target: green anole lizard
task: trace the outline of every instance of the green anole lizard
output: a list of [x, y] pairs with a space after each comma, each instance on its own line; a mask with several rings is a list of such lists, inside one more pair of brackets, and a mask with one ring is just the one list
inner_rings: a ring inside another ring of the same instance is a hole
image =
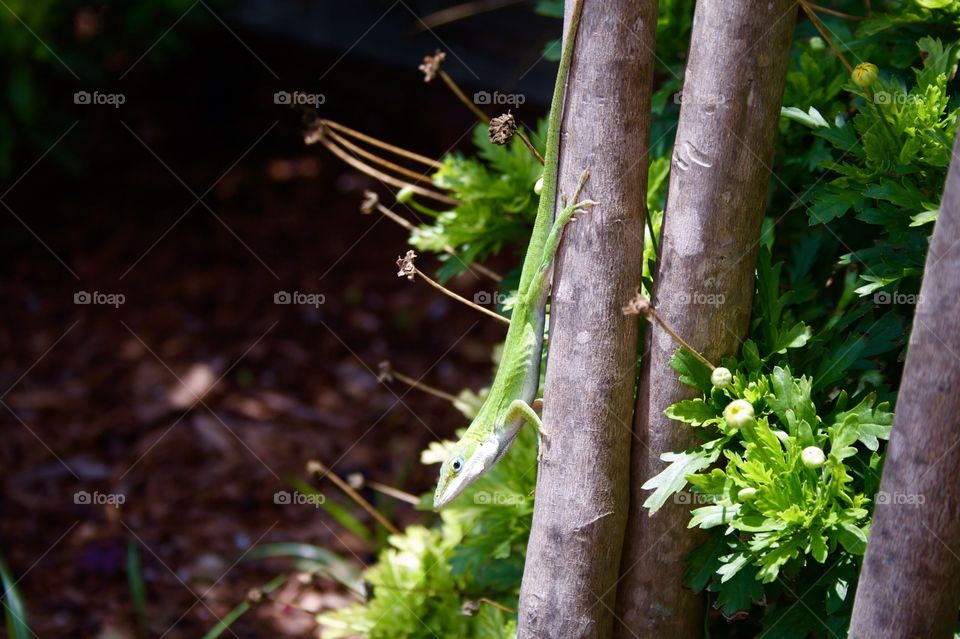
[[499, 367], [486, 399], [469, 427], [441, 467], [439, 480], [434, 499], [434, 507], [439, 509], [461, 494], [466, 488], [504, 456], [524, 424], [531, 424], [543, 435], [541, 420], [531, 406], [539, 386], [547, 300], [550, 289], [550, 268], [558, 248], [564, 227], [575, 214], [594, 204], [590, 200], [577, 201], [590, 172], [584, 171], [570, 204], [564, 204], [554, 220], [557, 203], [560, 134], [567, 78], [584, 0], [575, 0], [567, 35], [564, 42], [549, 116], [543, 177], [539, 208], [523, 265], [520, 282]]

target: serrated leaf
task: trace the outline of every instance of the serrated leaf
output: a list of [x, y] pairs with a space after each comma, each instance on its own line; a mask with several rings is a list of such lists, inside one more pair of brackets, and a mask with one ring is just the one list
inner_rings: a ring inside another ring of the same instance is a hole
[[659, 510], [670, 496], [680, 491], [687, 485], [686, 476], [697, 472], [711, 465], [719, 456], [721, 448], [717, 444], [722, 440], [714, 440], [712, 447], [702, 446], [692, 450], [679, 453], [664, 453], [661, 457], [662, 461], [669, 462], [668, 467], [642, 485], [642, 490], [655, 490], [645, 501], [643, 507], [648, 509], [651, 516]]
[[685, 349], [679, 348], [674, 354], [669, 363], [670, 367], [679, 373], [679, 380], [684, 384], [698, 388], [705, 393], [709, 393], [712, 387], [711, 376], [711, 371], [706, 365]]
[[705, 543], [692, 552], [688, 560], [688, 565], [684, 575], [684, 585], [697, 592], [703, 590], [712, 580], [718, 568], [722, 565], [721, 556], [727, 554], [728, 550], [727, 542], [723, 534], [711, 534]]
[[827, 539], [823, 534], [816, 530], [812, 530], [810, 533], [810, 546], [809, 551], [812, 557], [819, 563], [824, 563], [828, 554]]
[[694, 426], [700, 426], [707, 422], [718, 418], [717, 410], [700, 398], [694, 399], [682, 400], [672, 405], [665, 410], [665, 414], [672, 419], [690, 424]]
[[776, 342], [772, 349], [772, 353], [785, 353], [788, 348], [801, 348], [808, 342], [813, 331], [803, 322], [799, 322], [790, 328], [778, 334]]
[[756, 569], [749, 566], [736, 572], [730, 579], [721, 583], [717, 590], [718, 592], [716, 606], [722, 609], [723, 613], [729, 617], [740, 611], [748, 610], [754, 601], [762, 600], [764, 593], [763, 584], [756, 579]]

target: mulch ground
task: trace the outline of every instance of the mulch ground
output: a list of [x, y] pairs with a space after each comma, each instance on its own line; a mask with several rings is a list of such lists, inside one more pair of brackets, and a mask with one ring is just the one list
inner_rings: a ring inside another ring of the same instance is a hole
[[[160, 72], [145, 65], [124, 87], [129, 99], [121, 110], [79, 110], [72, 155], [83, 171], [67, 174], [53, 157], [42, 160], [4, 199], [20, 219], [0, 210], [5, 275], [0, 286], [4, 330], [0, 335], [0, 482], [0, 554], [16, 576], [38, 637], [134, 637], [137, 625], [126, 570], [129, 548], [137, 549], [146, 585], [149, 636], [200, 637], [254, 588], [293, 568], [284, 560], [240, 560], [255, 545], [292, 540], [328, 548], [360, 566], [372, 560], [371, 547], [312, 506], [276, 504], [274, 495], [307, 478], [306, 462], [318, 458], [343, 476], [353, 472], [417, 493], [430, 489], [436, 470], [419, 465], [419, 450], [465, 424], [462, 416], [444, 401], [376, 379], [377, 363], [389, 359], [397, 369], [450, 392], [483, 386], [490, 373], [490, 350], [503, 330], [422, 284], [397, 279], [393, 262], [407, 248], [404, 232], [385, 219], [358, 214], [363, 188], [378, 187], [317, 147], [302, 146], [297, 115], [272, 103], [273, 81], [225, 30]], [[471, 119], [437, 87], [422, 87], [415, 73], [405, 76], [346, 60], [325, 80], [331, 118], [437, 156], [466, 131]], [[313, 618], [294, 607], [263, 604], [231, 627], [236, 637], [314, 636]], [[251, 47], [283, 77], [317, 77], [335, 58], [244, 35]], [[277, 597], [313, 611], [352, 600], [334, 584], [304, 585], [292, 577]], [[322, 305], [277, 305], [273, 296], [282, 291], [324, 296]], [[74, 303], [78, 292], [94, 293], [125, 296], [120, 305]], [[369, 524], [369, 518], [328, 483], [317, 488]], [[427, 516], [394, 501], [390, 518], [401, 525]], [[488, 284], [465, 275], [453, 287], [468, 295]], [[408, 92], [384, 110], [383, 88]], [[428, 258], [419, 265], [429, 272], [437, 263]]]

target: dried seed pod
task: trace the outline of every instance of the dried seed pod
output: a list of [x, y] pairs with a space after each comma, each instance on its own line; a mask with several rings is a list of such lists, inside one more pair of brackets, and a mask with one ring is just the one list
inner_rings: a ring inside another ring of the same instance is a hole
[[517, 131], [517, 125], [514, 116], [509, 112], [500, 116], [491, 119], [488, 129], [488, 133], [490, 142], [497, 145], [503, 145], [508, 143], [512, 137]]

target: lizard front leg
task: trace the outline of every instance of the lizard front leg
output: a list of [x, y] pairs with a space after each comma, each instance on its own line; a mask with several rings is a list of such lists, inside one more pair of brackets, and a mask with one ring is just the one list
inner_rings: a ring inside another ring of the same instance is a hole
[[534, 427], [538, 435], [538, 462], [541, 460], [543, 447], [543, 438], [547, 435], [543, 428], [542, 420], [536, 412], [528, 403], [521, 399], [515, 399], [508, 407], [506, 415], [508, 422], [512, 422], [518, 419], [523, 419], [524, 423]]
[[585, 169], [582, 174], [570, 205], [564, 203], [553, 224], [545, 242], [543, 255], [541, 263], [530, 291], [533, 296], [538, 296], [544, 289], [548, 272], [559, 247], [564, 228], [569, 221], [578, 213], [584, 212], [588, 208], [594, 206], [596, 202], [589, 200], [577, 201], [589, 176], [589, 169]]

